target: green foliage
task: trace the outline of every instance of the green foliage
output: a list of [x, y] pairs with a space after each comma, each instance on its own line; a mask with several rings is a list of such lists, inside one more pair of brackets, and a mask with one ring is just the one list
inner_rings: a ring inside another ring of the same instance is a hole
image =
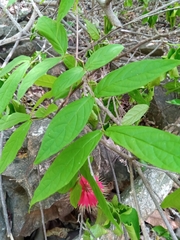
[[161, 207], [164, 208], [174, 208], [178, 210], [180, 213], [180, 200], [179, 202], [180, 196], [180, 188], [176, 190], [165, 198], [161, 204]]
[[71, 205], [75, 208], [77, 208], [78, 202], [80, 198], [82, 189], [79, 183], [77, 183], [73, 188], [70, 193], [70, 201]]
[[[68, 44], [67, 31], [60, 22], [73, 6], [78, 10], [77, 6], [78, 0], [61, 0], [56, 21], [45, 16], [38, 18], [35, 29], [39, 35], [45, 37], [60, 57], [47, 58], [44, 54], [37, 52], [31, 58], [24, 56], [18, 57], [11, 61], [7, 66], [0, 70], [0, 131], [5, 130], [20, 124], [5, 144], [0, 161], [0, 174], [12, 163], [23, 143], [33, 121], [47, 117], [51, 119], [48, 127], [43, 137], [39, 151], [33, 164], [38, 164], [55, 154], [55, 159], [46, 172], [35, 191], [29, 207], [57, 192], [62, 193], [70, 192], [70, 202], [76, 208], [81, 195], [81, 187], [77, 181], [80, 173], [87, 179], [98, 201], [98, 217], [96, 222], [92, 227], [87, 220], [86, 224], [89, 231], [85, 231], [83, 239], [92, 239], [91, 232], [97, 238], [106, 233], [111, 224], [115, 225], [114, 234], [122, 235], [122, 224], [126, 229], [130, 238], [135, 240], [140, 238], [140, 233], [138, 217], [135, 209], [118, 203], [116, 196], [111, 203], [107, 202], [91, 173], [87, 161], [91, 153], [102, 138], [104, 134], [121, 146], [132, 152], [137, 158], [160, 168], [180, 173], [180, 155], [179, 150], [180, 138], [169, 133], [149, 127], [133, 126], [128, 125], [137, 125], [148, 109], [154, 93], [154, 89], [167, 75], [172, 80], [165, 85], [167, 92], [180, 92], [179, 75], [178, 67], [180, 63], [180, 49], [178, 44], [172, 46], [168, 54], [161, 59], [150, 59], [131, 63], [107, 74], [104, 78], [97, 82], [93, 78], [89, 79], [91, 72], [103, 67], [119, 55], [124, 47], [119, 44], [110, 44], [106, 41], [100, 41], [100, 33], [96, 26], [87, 20], [85, 20], [88, 33], [93, 41], [99, 42], [85, 54], [87, 59], [77, 59], [72, 55], [68, 53]], [[110, 126], [115, 123], [108, 115], [102, 120], [104, 113], [100, 107], [96, 105], [97, 98], [115, 116], [122, 95], [127, 93], [136, 105], [129, 110], [122, 119], [121, 126]], [[26, 109], [20, 100], [32, 85], [44, 87], [45, 93], [35, 103], [29, 114], [26, 113]], [[180, 211], [179, 200], [179, 189], [163, 201], [162, 207], [174, 207]], [[47, 74], [48, 70], [62, 61], [68, 69], [56, 77]], [[179, 16], [179, 10], [175, 9], [167, 11], [167, 18], [174, 27], [176, 17]], [[109, 33], [113, 27], [106, 16], [104, 22], [104, 34]], [[146, 19], [150, 27], [154, 27], [158, 16], [151, 16]], [[77, 100], [71, 98], [71, 95], [83, 85]], [[154, 229], [158, 234], [168, 238], [167, 233], [160, 228]], [[125, 1], [126, 8], [134, 5], [132, 0]], [[178, 98], [168, 102], [180, 105]], [[150, 1], [141, 1], [146, 9]], [[45, 98], [50, 100], [48, 105], [43, 105]], [[86, 125], [90, 128], [90, 132], [83, 131]], [[115, 102], [110, 98], [117, 95]]]
[[[180, 16], [180, 9], [177, 7], [180, 7], [180, 4], [178, 3], [173, 4], [175, 5], [171, 5], [167, 8], [169, 8], [172, 10], [167, 11], [166, 14], [166, 19], [170, 24], [171, 27], [174, 27], [176, 23], [176, 18]], [[173, 9], [171, 8], [175, 8]]]
[[100, 35], [98, 29], [97, 30], [96, 26], [86, 19], [85, 18], [86, 28], [87, 26], [87, 31], [89, 34], [92, 40], [97, 41], [100, 37]]
[[102, 135], [101, 131], [97, 130], [87, 134], [72, 143], [61, 152], [56, 158], [45, 174], [40, 183], [37, 189], [35, 190], [34, 195], [31, 201], [30, 206], [31, 206], [37, 202], [38, 202], [45, 199], [65, 186], [70, 182], [83, 165], [87, 159], [88, 156], [92, 151], [98, 143], [102, 136]]
[[18, 99], [21, 99], [29, 87], [33, 85], [35, 81], [44, 75], [47, 71], [58, 63], [61, 59], [60, 57], [58, 58], [50, 58], [46, 59], [43, 61], [39, 63], [34, 67], [30, 70], [23, 80], [19, 88], [18, 93]]
[[167, 230], [168, 229], [166, 229], [161, 226], [156, 226], [151, 229], [155, 232], [156, 232], [156, 233], [159, 237], [163, 237], [163, 239], [170, 240], [172, 240], [172, 238]]
[[24, 76], [26, 72], [30, 65], [30, 62], [28, 61], [22, 64], [15, 70], [13, 72], [5, 82], [0, 89], [0, 100], [1, 98], [0, 107], [0, 114], [3, 113], [3, 112], [12, 98], [18, 86], [18, 85]]
[[60, 22], [66, 15], [70, 9], [73, 5], [74, 4], [74, 0], [67, 0], [69, 1], [65, 0], [61, 0], [60, 3], [58, 10], [57, 21], [58, 22]]
[[85, 67], [86, 70], [89, 71], [95, 70], [103, 66], [111, 61], [122, 51], [124, 47], [122, 45], [116, 44], [112, 44], [103, 47], [94, 52], [87, 61], [84, 67]]
[[67, 35], [66, 31], [63, 25], [60, 23], [47, 17], [44, 16], [39, 18], [36, 25], [36, 29], [40, 35], [44, 36], [52, 45], [55, 51], [60, 54], [63, 55], [66, 53], [67, 47], [68, 46]]
[[148, 105], [144, 104], [139, 104], [133, 107], [133, 108], [129, 110], [123, 118], [122, 121], [122, 125], [131, 125], [141, 119], [141, 118], [147, 111], [149, 107]]
[[164, 73], [179, 65], [180, 62], [177, 60], [164, 60], [158, 59], [156, 60], [143, 60], [138, 62], [134, 62], [122, 67], [121, 68], [114, 71], [113, 71], [104, 77], [106, 78], [103, 79], [98, 83], [94, 92], [97, 98], [98, 97], [107, 97], [114, 96], [126, 93], [132, 91], [145, 85], [152, 81]]
[[102, 210], [104, 214], [116, 227], [116, 231], [117, 235], [121, 235], [122, 234], [122, 230], [121, 228], [115, 220], [106, 201], [96, 182], [90, 173], [90, 171], [86, 163], [81, 169], [81, 173], [88, 181], [91, 186], [92, 189], [94, 193], [98, 200], [99, 205]]
[[[59, 76], [54, 83], [52, 87], [52, 93], [55, 99], [61, 98], [64, 93], [64, 92], [66, 89], [69, 93], [69, 88], [75, 83], [81, 79], [85, 73], [84, 69], [80, 67], [75, 67], [66, 71]], [[73, 79], [72, 77], [73, 75]]]
[[111, 31], [113, 26], [110, 21], [108, 17], [106, 16], [104, 16], [104, 33], [107, 34]]
[[48, 88], [52, 88], [52, 87], [54, 83], [57, 78], [53, 76], [46, 74], [42, 76], [37, 79], [34, 84], [38, 86], [46, 87]]
[[0, 160], [0, 173], [4, 172], [7, 167], [15, 158], [20, 148], [21, 148], [27, 134], [30, 128], [32, 122], [30, 121], [26, 121], [28, 122], [23, 123], [10, 137], [5, 145], [4, 150], [3, 148], [2, 154]]
[[35, 164], [38, 164], [52, 155], [58, 152], [59, 151], [73, 140], [79, 134], [86, 124], [91, 112], [93, 106], [94, 100], [92, 97], [85, 97], [71, 103], [60, 111], [52, 120], [49, 125], [43, 138], [41, 146], [35, 161]]
[[118, 144], [123, 147], [127, 149], [140, 159], [160, 168], [168, 170], [174, 172], [180, 173], [180, 153], [178, 147], [180, 143], [180, 138], [167, 132], [160, 130], [148, 127], [134, 126], [114, 126], [106, 129], [106, 135], [114, 140]]
[[5, 130], [14, 126], [18, 124], [19, 123], [20, 123], [30, 120], [30, 115], [23, 113], [19, 113], [17, 112], [10, 115], [7, 115], [3, 116], [0, 120], [0, 131]]

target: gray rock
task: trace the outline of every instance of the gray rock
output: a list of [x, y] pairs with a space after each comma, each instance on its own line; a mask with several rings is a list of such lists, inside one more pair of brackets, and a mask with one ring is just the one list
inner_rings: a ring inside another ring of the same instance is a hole
[[175, 95], [177, 94], [173, 93], [167, 95], [165, 89], [161, 86], [157, 86], [159, 87], [155, 87], [154, 96], [154, 98], [150, 105], [150, 108], [147, 114], [147, 117], [148, 119], [153, 121], [158, 128], [162, 129], [169, 124], [173, 123], [177, 120], [180, 115], [180, 106], [173, 105], [166, 102], [167, 101], [178, 97]]

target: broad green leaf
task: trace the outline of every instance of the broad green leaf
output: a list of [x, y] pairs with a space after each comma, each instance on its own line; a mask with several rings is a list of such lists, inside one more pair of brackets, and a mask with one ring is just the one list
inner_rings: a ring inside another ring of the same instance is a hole
[[70, 9], [73, 5], [74, 4], [74, 0], [67, 0], [69, 1], [65, 0], [61, 0], [60, 3], [59, 10], [58, 8], [57, 22], [60, 22], [66, 15]]
[[139, 104], [135, 106], [126, 113], [122, 120], [122, 125], [131, 125], [141, 119], [141, 118], [147, 111], [149, 107], [148, 105], [144, 104]]
[[111, 61], [122, 51], [124, 47], [122, 45], [118, 44], [112, 44], [105, 46], [99, 49], [93, 53], [87, 61], [85, 65], [85, 69], [88, 71], [94, 70], [99, 68], [105, 65]]
[[161, 207], [164, 208], [174, 208], [178, 210], [180, 213], [180, 188], [176, 190], [165, 198], [161, 204]]
[[45, 16], [41, 16], [43, 17], [38, 18], [37, 25], [36, 23], [36, 28], [39, 34], [45, 37], [52, 45], [55, 51], [60, 54], [63, 55], [65, 54], [67, 49], [68, 43], [67, 34], [65, 29], [63, 25], [59, 22], [51, 19]]
[[0, 89], [0, 100], [1, 98], [0, 105], [0, 114], [4, 111], [6, 107], [12, 98], [17, 88], [19, 83], [22, 79], [27, 70], [30, 65], [30, 62], [26, 62], [21, 65], [15, 70], [13, 72], [5, 82], [1, 88]]
[[57, 99], [64, 91], [65, 90], [70, 87], [70, 86], [78, 81], [82, 78], [85, 73], [85, 71], [80, 67], [75, 67], [68, 70], [66, 71], [60, 75], [54, 83], [52, 89], [53, 96]]
[[45, 174], [35, 192], [30, 204], [30, 207], [37, 202], [41, 201], [41, 200], [45, 199], [56, 192], [61, 189], [69, 183], [77, 173], [86, 161], [88, 156], [93, 150], [100, 140], [102, 136], [101, 131], [97, 130], [98, 131], [91, 132], [85, 135], [72, 143], [61, 152], [56, 158]]
[[91, 97], [85, 97], [71, 103], [67, 106], [62, 109], [52, 120], [49, 125], [43, 138], [41, 146], [35, 161], [35, 164], [38, 164], [52, 155], [58, 152], [59, 151], [73, 140], [82, 130], [87, 122], [93, 107], [94, 99]]
[[120, 218], [126, 229], [130, 238], [130, 239], [135, 240], [139, 240], [140, 238], [140, 231], [138, 215], [135, 209], [130, 207], [125, 206], [127, 207], [127, 210], [123, 213], [120, 214]]
[[37, 79], [35, 83], [34, 83], [35, 85], [49, 88], [52, 88], [53, 85], [57, 78], [57, 77], [50, 75], [46, 74]]
[[89, 168], [86, 163], [80, 170], [82, 175], [86, 178], [90, 185], [98, 201], [98, 203], [100, 207], [105, 215], [116, 227], [118, 231], [119, 235], [123, 234], [122, 233], [122, 228], [121, 230], [120, 226], [115, 220], [105, 199], [99, 187], [93, 177], [91, 176]]
[[73, 188], [70, 193], [70, 201], [71, 205], [75, 208], [77, 208], [78, 202], [79, 202], [82, 190], [82, 188], [80, 184], [78, 182]]
[[32, 121], [28, 121], [24, 123], [10, 136], [10, 137], [6, 143], [2, 152], [2, 155], [0, 159], [0, 174], [3, 173], [8, 166], [9, 165], [12, 163], [21, 147], [30, 128]]
[[38, 109], [35, 113], [35, 116], [38, 118], [44, 118], [50, 114], [58, 110], [58, 109], [57, 105], [53, 104], [50, 104], [47, 108], [47, 109], [43, 107]]
[[74, 56], [69, 54], [66, 54], [63, 59], [63, 62], [68, 69], [70, 69], [76, 66], [76, 60]]
[[20, 56], [14, 59], [10, 62], [1, 70], [0, 71], [0, 77], [4, 76], [5, 74], [10, 72], [12, 69], [20, 64], [24, 63], [25, 62], [30, 62], [31, 59], [29, 58], [31, 57], [23, 56], [24, 55]]
[[180, 173], [180, 153], [179, 149], [180, 143], [180, 137], [158, 129], [148, 127], [136, 126], [114, 126], [106, 129], [106, 135], [113, 139], [116, 143], [125, 148], [131, 152], [140, 159], [145, 161], [157, 167], [171, 171]]
[[10, 115], [6, 116], [3, 116], [0, 120], [0, 131], [5, 130], [12, 127], [13, 126], [17, 124], [25, 121], [30, 120], [30, 115], [24, 113], [20, 113], [16, 112], [17, 113], [14, 113]]
[[120, 68], [110, 73], [103, 79], [98, 83], [94, 92], [97, 97], [106, 97], [119, 95], [130, 92], [143, 86], [147, 84], [160, 76], [164, 73], [170, 70], [179, 65], [180, 65], [180, 61], [178, 60], [165, 59], [167, 60], [160, 59], [156, 59], [158, 60], [143, 60], [138, 62], [134, 62]]
[[50, 92], [47, 92], [39, 99], [38, 100], [33, 108], [33, 112], [45, 99], [49, 99], [52, 98], [52, 91], [48, 91]]
[[39, 63], [34, 67], [30, 70], [23, 80], [18, 90], [18, 94], [17, 95], [18, 99], [21, 99], [25, 93], [28, 89], [30, 87], [34, 84], [36, 80], [42, 76], [51, 68], [61, 61], [61, 57], [56, 57], [58, 58], [48, 58], [43, 61]]
[[85, 18], [86, 28], [87, 26], [87, 31], [92, 39], [96, 41], [97, 40], [100, 38], [100, 35], [96, 27], [96, 26], [86, 19]]

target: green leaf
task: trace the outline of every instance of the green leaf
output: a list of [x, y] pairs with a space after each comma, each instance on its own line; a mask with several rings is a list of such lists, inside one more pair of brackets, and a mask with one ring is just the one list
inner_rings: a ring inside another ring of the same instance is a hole
[[15, 112], [24, 113], [26, 114], [26, 111], [25, 106], [18, 101], [14, 99], [12, 99], [11, 102], [12, 105], [15, 111]]
[[104, 16], [104, 33], [107, 34], [111, 31], [113, 26], [108, 17], [106, 16]]
[[49, 88], [52, 88], [53, 85], [57, 78], [57, 77], [50, 75], [46, 74], [42, 76], [35, 81], [35, 85]]
[[38, 100], [33, 108], [33, 112], [45, 99], [49, 99], [52, 98], [52, 91], [48, 91], [50, 92], [47, 92], [39, 99]]
[[176, 190], [165, 198], [161, 204], [161, 207], [164, 208], [174, 208], [178, 210], [180, 212], [180, 188]]
[[77, 182], [78, 177], [78, 173], [76, 174], [75, 175], [67, 185], [66, 185], [62, 188], [57, 191], [62, 194], [64, 193], [67, 193], [69, 191], [74, 187]]
[[13, 96], [17, 88], [19, 83], [22, 79], [23, 78], [25, 73], [30, 65], [30, 62], [26, 62], [21, 65], [15, 70], [13, 72], [5, 82], [1, 88], [0, 89], [0, 100], [1, 98], [0, 105], [0, 114], [1, 114], [9, 103]]
[[180, 105], [180, 99], [172, 99], [174, 100], [165, 101], [168, 103], [176, 105]]
[[100, 207], [105, 215], [116, 227], [119, 233], [119, 235], [122, 234], [122, 230], [115, 220], [106, 201], [99, 187], [93, 177], [91, 176], [89, 168], [86, 163], [80, 170], [82, 175], [86, 178], [90, 185], [95, 195], [98, 200], [98, 203]]
[[59, 98], [59, 96], [61, 96], [64, 91], [65, 90], [81, 79], [85, 73], [85, 71], [80, 67], [75, 67], [66, 71], [60, 75], [54, 83], [52, 89], [53, 97], [54, 95], [55, 99]]
[[98, 224], [94, 224], [90, 229], [90, 231], [93, 235], [94, 236], [97, 238], [101, 237], [101, 236], [106, 234], [107, 232], [107, 230], [105, 228]]
[[56, 57], [58, 58], [53, 57], [55, 58], [48, 58], [43, 61], [39, 63], [34, 67], [30, 70], [23, 80], [19, 88], [17, 96], [19, 100], [20, 99], [21, 99], [25, 93], [28, 89], [28, 88], [32, 86], [36, 80], [42, 76], [51, 68], [61, 61], [61, 57]]
[[10, 136], [10, 137], [6, 143], [2, 152], [2, 155], [0, 159], [0, 174], [4, 172], [7, 167], [7, 166], [11, 164], [15, 158], [20, 148], [21, 148], [27, 134], [30, 128], [32, 121], [28, 121], [24, 123]]
[[99, 32], [98, 31], [96, 27], [96, 26], [86, 19], [85, 18], [86, 28], [87, 26], [87, 31], [92, 39], [96, 41], [100, 38]]
[[134, 99], [138, 104], [148, 104], [148, 101], [144, 99], [142, 95], [141, 94], [139, 89], [135, 89], [137, 90], [133, 90], [133, 91], [128, 93], [130, 97]]
[[36, 23], [36, 28], [39, 34], [45, 37], [52, 45], [55, 51], [60, 54], [63, 55], [66, 53], [68, 44], [67, 34], [65, 29], [63, 25], [59, 22], [51, 19], [47, 17], [43, 16], [43, 17], [38, 18], [37, 25]]
[[163, 239], [170, 240], [172, 240], [172, 238], [170, 234], [167, 229], [166, 229], [161, 226], [156, 226], [152, 228], [153, 232], [154, 230], [158, 236], [163, 237]]
[[70, 9], [73, 5], [74, 4], [74, 0], [67, 0], [69, 1], [65, 0], [61, 0], [60, 3], [59, 10], [58, 8], [57, 22], [60, 22], [66, 15]]
[[136, 126], [115, 126], [107, 129], [106, 131], [106, 135], [112, 138], [116, 143], [125, 148], [131, 152], [139, 158], [157, 167], [171, 171], [180, 173], [180, 153], [179, 149], [180, 143], [180, 137], [161, 130], [156, 129], [148, 127]]
[[76, 60], [74, 56], [69, 54], [66, 54], [63, 59], [63, 62], [68, 69], [70, 69], [74, 67], [75, 67], [76, 63]]
[[160, 76], [164, 73], [170, 70], [179, 65], [180, 65], [180, 61], [179, 60], [163, 59], [159, 59], [155, 60], [143, 60], [138, 62], [134, 62], [120, 68], [110, 73], [103, 79], [98, 83], [96, 87], [94, 92], [97, 97], [106, 97], [119, 95], [130, 92], [143, 86], [147, 84]]
[[130, 207], [126, 206], [127, 210], [124, 212], [120, 214], [120, 218], [126, 229], [130, 238], [131, 239], [135, 240], [139, 240], [140, 238], [140, 229], [139, 224], [138, 215], [135, 209]]
[[50, 114], [58, 110], [58, 109], [57, 105], [53, 104], [50, 104], [47, 109], [43, 107], [38, 109], [35, 113], [35, 116], [38, 118], [44, 118]]
[[77, 173], [79, 170], [83, 165], [87, 159], [88, 156], [93, 150], [98, 143], [102, 136], [102, 135], [101, 131], [97, 130], [98, 131], [91, 132], [85, 135], [74, 142], [72, 143], [61, 152], [56, 158], [52, 164], [48, 169], [41, 181], [37, 189], [35, 190], [34, 195], [31, 201], [30, 206], [30, 207], [37, 202], [41, 201], [41, 200], [45, 199], [56, 192], [60, 189], [61, 189], [69, 183]]
[[25, 121], [30, 120], [30, 115], [23, 113], [14, 113], [12, 114], [7, 116], [3, 116], [0, 120], [0, 131], [2, 131], [12, 127], [13, 126], [17, 124]]
[[118, 44], [112, 44], [105, 46], [99, 49], [93, 53], [87, 61], [85, 65], [85, 69], [88, 71], [94, 70], [99, 68], [105, 65], [111, 61], [122, 51], [124, 47], [122, 45]]
[[149, 107], [148, 105], [144, 104], [139, 104], [135, 106], [126, 113], [122, 120], [122, 125], [131, 125], [141, 119], [141, 118], [147, 111]]
[[10, 62], [1, 70], [0, 71], [0, 77], [4, 76], [5, 74], [10, 72], [12, 69], [20, 64], [27, 62], [30, 62], [30, 57], [25, 56], [21, 55], [23, 56], [20, 56], [14, 59]]
[[82, 188], [80, 184], [78, 182], [73, 188], [70, 193], [70, 201], [71, 205], [75, 208], [77, 208], [78, 202], [79, 202], [82, 190]]
[[92, 97], [85, 97], [71, 103], [67, 106], [62, 109], [52, 120], [49, 125], [43, 138], [41, 146], [35, 161], [35, 165], [41, 162], [59, 151], [73, 140], [81, 131], [84, 127], [87, 122], [91, 112], [93, 106], [94, 100]]

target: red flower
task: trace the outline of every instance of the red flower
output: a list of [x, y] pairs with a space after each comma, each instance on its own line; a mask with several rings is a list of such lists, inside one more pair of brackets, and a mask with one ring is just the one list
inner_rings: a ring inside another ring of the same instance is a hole
[[[83, 209], [88, 209], [89, 211], [92, 207], [96, 207], [98, 202], [98, 201], [90, 185], [86, 179], [82, 176], [81, 175], [79, 182], [82, 188], [82, 190], [79, 202], [78, 201], [78, 206]], [[101, 191], [103, 192], [103, 188], [104, 188], [102, 183], [98, 180], [98, 177], [95, 177], [97, 183]]]

